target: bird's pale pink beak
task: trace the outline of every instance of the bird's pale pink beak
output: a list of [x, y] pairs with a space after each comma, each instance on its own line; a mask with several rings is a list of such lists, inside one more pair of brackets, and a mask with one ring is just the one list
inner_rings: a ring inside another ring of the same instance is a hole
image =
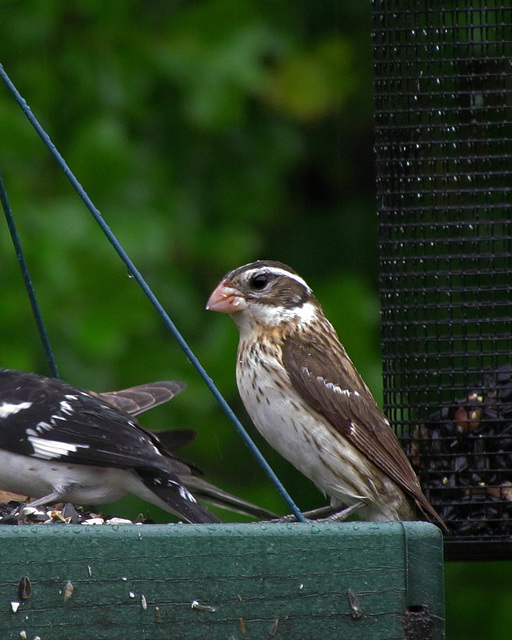
[[244, 310], [247, 306], [246, 300], [237, 289], [234, 288], [228, 280], [223, 280], [216, 288], [211, 295], [208, 300], [206, 307], [207, 310], [221, 312], [229, 314]]

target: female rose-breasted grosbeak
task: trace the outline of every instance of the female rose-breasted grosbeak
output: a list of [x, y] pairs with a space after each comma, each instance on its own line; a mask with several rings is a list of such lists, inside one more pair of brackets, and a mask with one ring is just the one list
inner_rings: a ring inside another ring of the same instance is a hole
[[185, 429], [162, 432], [161, 437], [141, 426], [133, 417], [170, 399], [185, 387], [184, 383], [172, 381], [153, 383], [115, 392], [97, 394], [76, 388], [60, 380], [12, 370], [0, 369], [0, 489], [36, 498], [30, 505], [36, 506], [59, 501], [87, 504], [102, 504], [115, 501], [127, 493], [132, 493], [190, 522], [197, 523], [216, 523], [221, 521], [196, 500], [196, 496], [223, 507], [264, 518], [273, 517], [272, 513], [226, 492], [194, 475], [195, 470], [169, 452], [195, 439], [195, 431]]
[[333, 506], [364, 504], [358, 513], [367, 520], [414, 520], [418, 515], [444, 524], [421, 490], [419, 482], [393, 431], [349, 357], [309, 286], [294, 270], [282, 263], [273, 261], [257, 261], [228, 272], [209, 298], [206, 309], [230, 314], [240, 333], [236, 371], [237, 384], [243, 402], [256, 427], [272, 446], [330, 497]]

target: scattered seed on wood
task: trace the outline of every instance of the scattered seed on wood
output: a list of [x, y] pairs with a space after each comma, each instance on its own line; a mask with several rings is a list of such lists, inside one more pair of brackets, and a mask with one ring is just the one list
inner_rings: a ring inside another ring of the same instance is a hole
[[354, 619], [359, 619], [362, 615], [362, 611], [359, 600], [355, 593], [349, 588], [347, 591], [347, 599], [348, 597], [351, 613], [351, 617]]
[[191, 604], [191, 608], [194, 609], [202, 611], [210, 612], [214, 612], [216, 611], [216, 607], [199, 603], [196, 599]]
[[68, 580], [64, 588], [63, 592], [64, 596], [64, 600], [65, 602], [69, 600], [73, 595], [75, 587], [74, 586], [71, 581]]
[[23, 576], [20, 581], [18, 587], [18, 591], [19, 597], [23, 600], [30, 598], [32, 594], [32, 587], [31, 582], [28, 576]]
[[277, 617], [274, 622], [269, 632], [269, 636], [273, 638], [274, 637], [275, 637], [278, 631], [279, 624], [281, 619], [280, 617]]

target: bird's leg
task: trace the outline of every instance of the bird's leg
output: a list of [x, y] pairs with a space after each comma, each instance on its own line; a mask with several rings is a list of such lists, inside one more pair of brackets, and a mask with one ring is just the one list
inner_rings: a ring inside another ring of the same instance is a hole
[[38, 499], [32, 501], [26, 504], [27, 507], [33, 508], [53, 503], [60, 502], [64, 501], [64, 497], [66, 492], [60, 491], [55, 491], [51, 493]]
[[[340, 509], [339, 506], [330, 505], [311, 510], [303, 513], [304, 517], [309, 521], [322, 522], [341, 522], [366, 505], [361, 501], [357, 501], [357, 502], [347, 507]], [[269, 522], [293, 522], [297, 520], [293, 514], [288, 514], [272, 520]]]
[[346, 520], [351, 515], [358, 512], [361, 508], [365, 506], [365, 503], [361, 501], [357, 501], [357, 502], [349, 506], [323, 517], [315, 519], [318, 522], [342, 522]]
[[[294, 514], [287, 514], [270, 520], [265, 520], [262, 522], [281, 523], [295, 522], [298, 520]], [[323, 507], [312, 511], [304, 512], [303, 515], [307, 521], [314, 520], [315, 516], [318, 512], [322, 511], [322, 513], [327, 512], [332, 512], [331, 507]], [[308, 517], [312, 514], [313, 518]]]
[[335, 514], [339, 510], [339, 506], [335, 506], [331, 504], [304, 512], [303, 515], [309, 520], [321, 520], [329, 517]]

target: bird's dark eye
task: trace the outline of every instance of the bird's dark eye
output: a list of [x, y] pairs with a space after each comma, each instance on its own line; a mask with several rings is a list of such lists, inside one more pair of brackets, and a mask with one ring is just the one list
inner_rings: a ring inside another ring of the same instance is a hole
[[252, 288], [256, 290], [263, 290], [267, 285], [269, 281], [268, 275], [263, 273], [259, 273], [250, 278], [250, 283]]

